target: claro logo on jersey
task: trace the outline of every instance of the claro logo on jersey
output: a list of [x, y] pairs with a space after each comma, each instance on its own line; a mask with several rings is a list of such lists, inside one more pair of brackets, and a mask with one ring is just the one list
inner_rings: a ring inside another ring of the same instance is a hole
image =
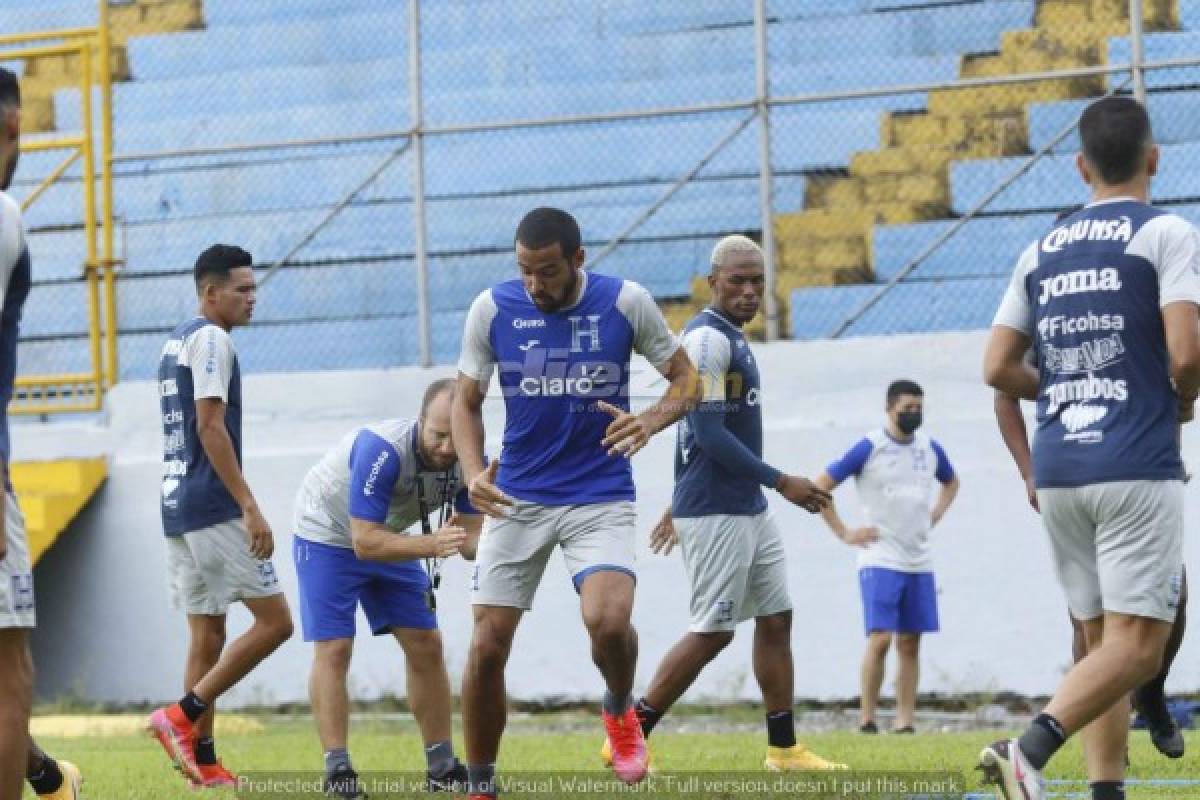
[[363, 492], [364, 496], [371, 496], [374, 494], [375, 484], [383, 467], [389, 458], [389, 454], [386, 450], [381, 453], [373, 464], [364, 485]]
[[1122, 241], [1128, 243], [1132, 237], [1132, 221], [1127, 215], [1114, 219], [1084, 219], [1076, 221], [1069, 225], [1059, 227], [1050, 232], [1041, 242], [1041, 251], [1047, 253], [1056, 253], [1077, 242], [1084, 241]]
[[1068, 295], [1106, 291], [1118, 291], [1123, 287], [1117, 269], [1109, 267], [1101, 269], [1094, 268], [1070, 271], [1040, 281], [1040, 294], [1038, 300], [1039, 305], [1045, 305], [1050, 299]]
[[527, 396], [590, 396], [598, 388], [602, 388], [606, 383], [607, 370], [602, 366], [580, 365], [579, 375], [573, 376], [552, 377], [544, 375], [523, 377], [519, 385], [521, 393]]

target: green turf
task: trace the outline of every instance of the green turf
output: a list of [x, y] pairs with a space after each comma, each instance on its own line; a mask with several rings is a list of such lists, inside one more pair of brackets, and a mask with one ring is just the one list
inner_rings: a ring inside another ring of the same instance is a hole
[[[85, 798], [167, 800], [197, 796], [170, 767], [158, 744], [148, 737], [123, 737], [71, 739], [45, 738], [39, 743], [50, 752], [77, 762], [85, 774]], [[870, 737], [848, 732], [802, 735], [801, 739], [818, 753], [850, 764], [856, 770], [893, 772], [948, 771], [967, 776], [981, 746], [999, 737], [995, 731], [965, 733], [929, 733], [907, 737], [884, 735]], [[500, 760], [500, 772], [599, 770], [598, 750], [601, 742], [599, 723], [583, 713], [536, 715], [512, 721], [504, 740]], [[231, 769], [244, 772], [320, 771], [322, 756], [310, 719], [265, 717], [263, 733], [227, 736], [217, 742], [220, 756]], [[655, 767], [659, 774], [702, 770], [743, 771], [760, 775], [765, 741], [762, 732], [698, 733], [661, 731], [652, 738]], [[411, 721], [359, 721], [352, 726], [351, 751], [359, 772], [423, 771], [422, 750]], [[1194, 755], [1174, 762], [1158, 756], [1144, 732], [1132, 734], [1130, 778], [1200, 778], [1200, 767]], [[1074, 742], [1053, 762], [1049, 778], [1079, 779], [1084, 775], [1080, 749]], [[1130, 798], [1200, 798], [1200, 787], [1133, 787]], [[1200, 747], [1200, 736], [1191, 735], [1188, 742], [1191, 753]], [[235, 791], [209, 791], [212, 796], [236, 797]], [[974, 776], [967, 778], [970, 791], [981, 790]], [[1061, 792], [1081, 791], [1079, 786], [1056, 788]]]

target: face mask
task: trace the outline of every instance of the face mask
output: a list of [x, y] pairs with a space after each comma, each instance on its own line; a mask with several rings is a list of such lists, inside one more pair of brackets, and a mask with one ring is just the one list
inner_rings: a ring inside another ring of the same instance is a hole
[[897, 418], [897, 427], [906, 435], [912, 434], [922, 423], [922, 411], [903, 411], [898, 413]]

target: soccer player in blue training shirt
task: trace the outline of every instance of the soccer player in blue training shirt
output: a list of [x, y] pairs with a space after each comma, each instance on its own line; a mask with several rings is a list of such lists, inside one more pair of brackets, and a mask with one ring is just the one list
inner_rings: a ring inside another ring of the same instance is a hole
[[[634, 590], [635, 492], [629, 460], [653, 435], [681, 418], [694, 404], [699, 391], [695, 370], [648, 292], [634, 282], [583, 271], [585, 255], [576, 221], [565, 211], [542, 207], [527, 213], [517, 228], [514, 247], [522, 278], [499, 284], [476, 298], [466, 319], [453, 424], [455, 441], [473, 506], [489, 516], [478, 549], [472, 592], [474, 628], [462, 692], [470, 790], [473, 798], [495, 795], [494, 766], [506, 717], [504, 670], [522, 612], [529, 610], [547, 560], [556, 545], [561, 548], [580, 598], [583, 620], [592, 641], [592, 656], [606, 683], [602, 715], [618, 777], [631, 784], [643, 779], [647, 766], [645, 743], [630, 697], [636, 664], [637, 637], [630, 621]], [[671, 384], [663, 399], [637, 415], [629, 414], [630, 357], [635, 350], [643, 355]], [[484, 469], [482, 403], [494, 369], [505, 399], [506, 421], [501, 457]]]
[[[183, 774], [197, 787], [237, 786], [236, 777], [217, 760], [212, 735], [215, 701], [290, 637], [293, 629], [289, 610], [270, 559], [274, 548], [272, 532], [243, 475], [241, 451], [242, 392], [239, 363], [228, 331], [249, 322], [257, 294], [250, 253], [234, 246], [214, 245], [199, 255], [193, 271], [199, 299], [199, 315], [176, 326], [163, 347], [158, 374], [164, 445], [164, 473], [160, 490], [161, 513], [167, 546], [167, 567], [174, 605], [186, 611], [190, 638], [182, 700], [152, 713], [148, 727]], [[225, 649], [225, 623], [228, 606], [239, 600], [255, 618], [252, 627]]]
[[[1188, 599], [1188, 587], [1186, 569], [1181, 569], [1180, 596], [1171, 632], [1166, 644], [1162, 667], [1154, 678], [1137, 688], [1132, 695], [1132, 704], [1145, 723], [1153, 745], [1162, 754], [1172, 759], [1183, 758], [1186, 746], [1185, 738], [1167, 704], [1165, 684], [1182, 644], [1186, 630], [1186, 610]], [[994, 401], [994, 409], [998, 426], [1026, 488], [1028, 501], [1035, 512], [1039, 510], [1036, 489], [1033, 480], [1032, 459], [1024, 417], [1021, 411], [1018, 398], [996, 391]], [[1072, 628], [1072, 659], [1075, 664], [1087, 655], [1087, 645], [1082, 623], [1068, 613]]]
[[35, 626], [35, 604], [31, 560], [23, 518], [14, 495], [8, 468], [11, 452], [7, 414], [15, 383], [20, 317], [31, 286], [31, 262], [22, 224], [20, 205], [8, 193], [19, 158], [21, 100], [18, 80], [14, 73], [0, 66], [0, 468], [5, 496], [0, 505], [0, 640], [0, 800], [20, 800], [23, 774], [39, 797], [49, 800], [73, 800], [79, 796], [81, 777], [76, 765], [49, 757], [29, 738], [28, 727], [33, 691], [33, 668], [28, 645], [28, 631]]
[[[314, 719], [325, 755], [326, 793], [345, 798], [365, 797], [348, 754], [349, 701], [346, 680], [352, 654], [356, 607], [361, 605], [374, 635], [393, 634], [405, 653], [407, 697], [424, 741], [430, 790], [464, 788], [466, 769], [455, 757], [451, 737], [451, 695], [432, 593], [435, 588], [420, 559], [437, 575], [439, 561], [459, 553], [472, 558], [483, 519], [469, 504], [451, 436], [451, 404], [458, 382], [449, 378], [436, 381], [426, 388], [418, 418], [389, 420], [353, 429], [308, 472], [296, 500], [294, 556], [300, 591], [300, 613], [305, 641], [315, 642], [310, 688]], [[451, 503], [455, 511], [436, 532], [428, 518], [432, 512], [443, 516]], [[427, 535], [407, 536], [402, 531], [419, 521]]]
[[[1039, 800], [1046, 795], [1042, 769], [1070, 736], [1087, 727], [1088, 770], [1094, 800], [1123, 798], [1130, 691], [1158, 673], [1179, 601], [1182, 560], [1183, 476], [1177, 425], [1191, 420], [1200, 383], [1200, 234], [1184, 219], [1147, 204], [1159, 157], [1145, 109], [1131, 98], [1105, 97], [1089, 105], [1080, 118], [1082, 152], [1076, 161], [1081, 175], [1091, 188], [1091, 202], [1024, 250], [995, 318], [984, 360], [984, 379], [996, 390], [1038, 403], [1033, 452], [1034, 483], [1057, 574], [1072, 614], [1084, 624], [1089, 652], [1066, 676], [1049, 703], [1020, 737], [997, 741], [980, 752], [980, 766], [1008, 800]], [[1024, 360], [1031, 343], [1036, 353], [1036, 370]]]
[[[765, 289], [764, 255], [757, 244], [743, 235], [723, 237], [713, 249], [709, 279], [712, 303], [686, 325], [681, 340], [698, 371], [703, 393], [701, 403], [678, 426], [674, 499], [650, 538], [654, 550], [669, 553], [675, 542], [680, 543], [689, 579], [691, 618], [689, 632], [673, 646], [658, 668], [647, 692], [634, 707], [646, 736], [701, 672], [733, 639], [738, 623], [754, 618], [753, 663], [765, 706], [768, 743], [765, 766], [772, 770], [845, 768], [818, 756], [796, 742], [793, 714], [794, 682], [791, 643], [792, 604], [788, 592], [786, 558], [781, 535], [767, 507], [763, 485], [778, 491], [789, 501], [815, 514], [829, 499], [828, 494], [803, 477], [788, 475], [762, 461], [761, 376], [741, 327], [757, 315]], [[611, 760], [610, 747], [605, 743], [601, 758]]]
[[[960, 484], [941, 445], [919, 431], [923, 414], [923, 389], [912, 380], [894, 381], [886, 391], [886, 425], [869, 433], [815, 479], [818, 486], [831, 490], [853, 475], [868, 524], [851, 530], [843, 521], [832, 503], [821, 513], [831, 529], [844, 543], [859, 547], [858, 565], [867, 645], [861, 668], [861, 732], [877, 733], [876, 711], [885, 671], [886, 657], [894, 636], [897, 651], [896, 714], [894, 733], [913, 733], [919, 671], [920, 636], [939, 630], [937, 599], [929, 535], [952, 504]], [[935, 483], [941, 486], [931, 507]]]

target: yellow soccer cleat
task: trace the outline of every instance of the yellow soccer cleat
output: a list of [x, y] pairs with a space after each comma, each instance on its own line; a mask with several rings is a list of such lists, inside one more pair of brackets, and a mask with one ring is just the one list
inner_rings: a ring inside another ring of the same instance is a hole
[[72, 763], [61, 759], [55, 759], [59, 769], [63, 777], [63, 781], [59, 789], [51, 793], [37, 795], [42, 800], [78, 800], [80, 796], [82, 781], [81, 773], [78, 767]]
[[768, 746], [764, 766], [768, 771], [825, 770], [845, 770], [850, 768], [845, 764], [830, 761], [812, 752], [805, 745], [797, 744], [791, 747], [780, 747]]
[[[602, 746], [600, 757], [604, 766], [607, 768], [612, 768], [612, 756], [611, 745], [609, 741], [606, 737]], [[655, 773], [653, 754], [647, 739], [646, 745], [648, 760], [648, 773]]]

